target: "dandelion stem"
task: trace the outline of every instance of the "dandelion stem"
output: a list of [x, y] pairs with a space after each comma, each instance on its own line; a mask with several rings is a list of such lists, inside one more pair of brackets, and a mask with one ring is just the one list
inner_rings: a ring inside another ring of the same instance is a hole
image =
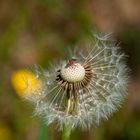
[[49, 131], [47, 126], [45, 125], [43, 121], [40, 121], [40, 125], [38, 137], [38, 140], [49, 140], [50, 139], [49, 135]]
[[70, 140], [71, 129], [71, 125], [70, 124], [66, 124], [66, 125], [62, 133], [62, 140]]

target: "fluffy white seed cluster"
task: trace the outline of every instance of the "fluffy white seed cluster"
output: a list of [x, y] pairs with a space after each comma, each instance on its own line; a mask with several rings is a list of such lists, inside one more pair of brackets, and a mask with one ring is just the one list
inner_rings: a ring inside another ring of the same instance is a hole
[[[57, 123], [58, 127], [62, 130], [66, 124], [70, 124], [74, 128], [79, 126], [83, 129], [87, 129], [94, 125], [98, 125], [102, 119], [103, 120], [108, 119], [108, 117], [119, 108], [121, 104], [125, 97], [127, 92], [128, 72], [127, 66], [125, 65], [124, 58], [125, 58], [124, 54], [120, 52], [119, 48], [113, 42], [109, 40], [107, 36], [100, 37], [94, 36], [90, 42], [87, 49], [83, 47], [84, 51], [80, 53], [82, 54], [77, 56], [74, 53], [70, 58], [70, 59], [74, 57], [77, 58], [77, 62], [74, 66], [74, 68], [70, 67], [66, 68], [64, 67], [68, 63], [64, 61], [57, 67], [51, 68], [49, 72], [42, 72], [42, 76], [46, 83], [46, 95], [43, 99], [39, 100], [36, 104], [35, 114], [42, 117], [48, 125], [54, 122]], [[73, 89], [70, 97], [68, 99], [68, 91], [63, 88], [66, 82], [59, 84], [56, 80], [58, 73], [57, 71], [60, 70], [61, 74], [61, 78], [69, 83], [74, 82], [79, 82], [84, 79], [85, 73], [85, 68], [81, 65], [87, 62], [89, 62], [93, 74], [88, 84], [83, 88], [75, 90]], [[77, 98], [73, 98], [75, 94]]]

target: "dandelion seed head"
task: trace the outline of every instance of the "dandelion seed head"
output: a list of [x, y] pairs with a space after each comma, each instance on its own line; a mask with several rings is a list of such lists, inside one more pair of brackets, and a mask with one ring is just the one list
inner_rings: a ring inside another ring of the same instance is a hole
[[62, 61], [61, 64], [56, 67], [52, 68], [47, 72], [45, 72], [44, 77], [46, 77], [46, 84], [47, 90], [45, 93], [45, 99], [38, 103], [35, 111], [36, 115], [43, 117], [47, 124], [56, 123], [61, 131], [65, 126], [66, 124], [70, 124], [74, 128], [79, 126], [83, 129], [89, 129], [93, 125], [97, 125], [103, 120], [107, 120], [121, 105], [127, 92], [128, 74], [128, 69], [126, 65], [124, 60], [125, 56], [121, 51], [118, 46], [116, 46], [114, 42], [110, 41], [107, 36], [99, 37], [96, 34], [89, 43], [89, 44], [86, 50], [86, 45], [83, 52], [80, 49], [80, 55], [73, 54], [69, 59], [69, 61]]

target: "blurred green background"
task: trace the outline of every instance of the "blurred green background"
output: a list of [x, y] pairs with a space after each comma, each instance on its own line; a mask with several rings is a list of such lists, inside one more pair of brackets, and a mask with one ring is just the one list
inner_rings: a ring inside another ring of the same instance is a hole
[[[92, 130], [82, 132], [78, 129], [72, 133], [71, 140], [140, 140], [140, 1], [138, 0], [62, 0], [0, 0], [0, 140], [37, 140], [41, 133], [39, 129], [40, 127], [40, 120], [37, 118], [32, 116], [33, 107], [29, 104], [19, 98], [12, 87], [10, 80], [12, 72], [20, 68], [25, 68], [30, 67], [35, 64], [41, 65], [44, 69], [55, 60], [60, 58], [66, 56], [66, 51], [68, 47], [77, 43], [86, 36], [89, 31], [96, 29], [102, 32], [107, 33], [112, 32], [115, 38], [117, 39], [125, 53], [129, 56], [127, 61], [128, 65], [131, 69], [131, 77], [128, 90], [129, 94], [121, 109], [117, 112], [107, 121], [102, 123], [99, 127], [91, 129]], [[44, 130], [46, 134], [48, 133], [49, 140], [61, 140], [61, 132], [57, 132], [51, 125], [48, 130]]]

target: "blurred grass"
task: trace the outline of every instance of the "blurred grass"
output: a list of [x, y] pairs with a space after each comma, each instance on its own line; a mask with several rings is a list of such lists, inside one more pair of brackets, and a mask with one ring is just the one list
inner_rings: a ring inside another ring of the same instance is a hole
[[[140, 25], [139, 27], [140, 19], [139, 11], [140, 7], [140, 2], [129, 0], [124, 2], [115, 0], [115, 1], [107, 0], [109, 1], [97, 0], [92, 1], [86, 0], [80, 0], [76, 1], [72, 0], [68, 1], [60, 0], [62, 1], [54, 0], [33, 0], [29, 1], [25, 0], [1, 0], [0, 3], [0, 80], [0, 106], [1, 110], [0, 117], [0, 140], [26, 140], [37, 139], [40, 133], [45, 133], [43, 132], [39, 132], [39, 119], [31, 117], [32, 115], [32, 107], [30, 104], [26, 103], [19, 98], [11, 86], [10, 77], [12, 72], [19, 68], [30, 67], [34, 64], [40, 64], [44, 69], [48, 68], [48, 65], [55, 60], [66, 56], [66, 54], [62, 52], [67, 52], [68, 47], [74, 45], [87, 35], [88, 32], [95, 27], [102, 32], [108, 32], [113, 31], [118, 41], [120, 41], [123, 50], [129, 55], [128, 60], [128, 64], [131, 69], [131, 82], [129, 88], [129, 95], [121, 110], [113, 115], [107, 122], [103, 122], [99, 127], [89, 130], [91, 131], [81, 132], [77, 127], [76, 131], [72, 132], [71, 139], [74, 140], [79, 139], [83, 140], [87, 139], [92, 140], [140, 140], [140, 90], [139, 86], [140, 80]], [[48, 135], [52, 135], [52, 140], [60, 139], [60, 132], [53, 131], [53, 126], [51, 126]]]

